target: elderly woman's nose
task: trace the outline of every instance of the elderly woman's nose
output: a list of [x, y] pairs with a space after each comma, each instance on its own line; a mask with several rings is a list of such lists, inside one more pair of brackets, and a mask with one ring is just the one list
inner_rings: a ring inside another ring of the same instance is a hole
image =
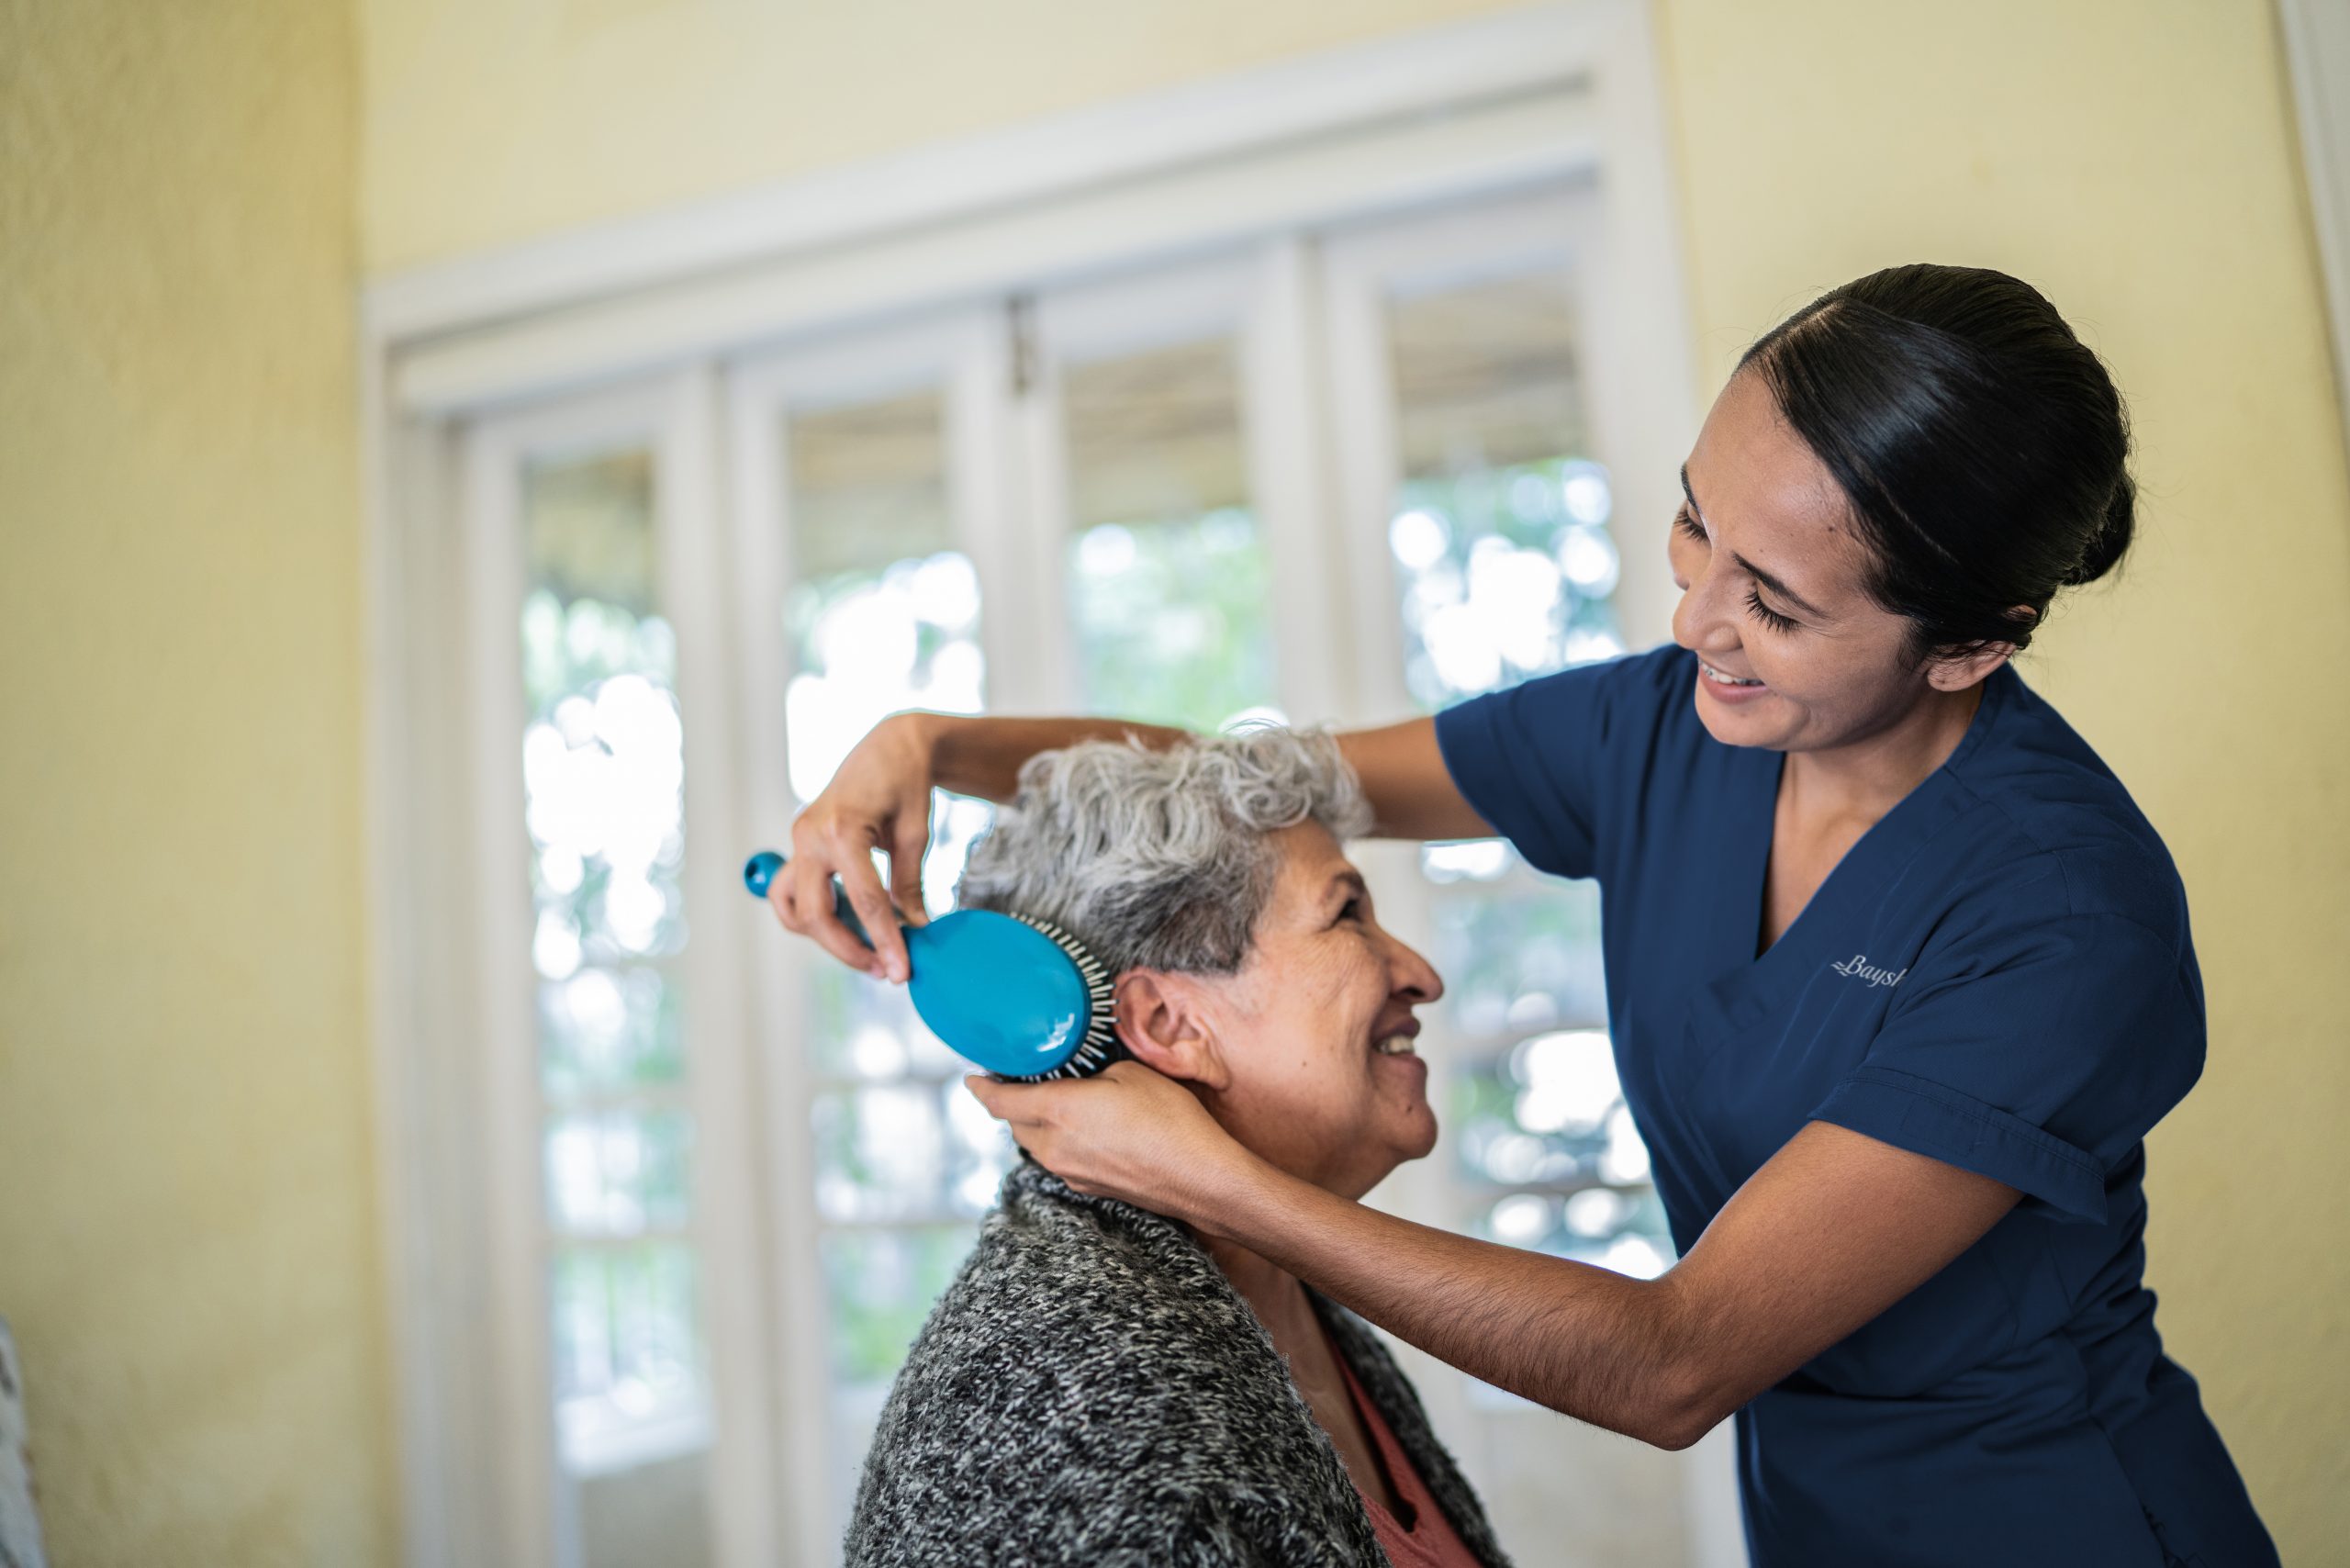
[[1442, 996], [1445, 986], [1433, 965], [1415, 948], [1391, 935], [1389, 966], [1393, 989], [1396, 994], [1409, 996], [1416, 1002], [1434, 1002]]

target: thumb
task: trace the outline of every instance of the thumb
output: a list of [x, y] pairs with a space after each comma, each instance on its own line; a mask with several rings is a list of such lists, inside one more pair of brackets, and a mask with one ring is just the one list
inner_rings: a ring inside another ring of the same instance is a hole
[[1015, 1083], [982, 1073], [967, 1075], [963, 1081], [973, 1095], [992, 1116], [1010, 1123], [1024, 1119], [1019, 1114], [1043, 1085]]

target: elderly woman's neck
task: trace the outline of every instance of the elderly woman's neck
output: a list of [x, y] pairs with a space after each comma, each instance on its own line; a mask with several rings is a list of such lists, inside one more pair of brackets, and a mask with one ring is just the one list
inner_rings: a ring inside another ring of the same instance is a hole
[[1280, 1345], [1285, 1345], [1290, 1334], [1312, 1330], [1317, 1323], [1302, 1282], [1286, 1271], [1241, 1245], [1217, 1238], [1195, 1233], [1195, 1238]]

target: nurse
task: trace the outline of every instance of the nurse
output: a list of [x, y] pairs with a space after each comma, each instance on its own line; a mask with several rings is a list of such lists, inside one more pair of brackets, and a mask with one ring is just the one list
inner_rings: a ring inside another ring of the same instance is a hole
[[[1080, 1188], [1145, 1204], [1260, 1255], [1429, 1353], [1561, 1412], [1673, 1450], [1732, 1417], [1751, 1556], [1762, 1565], [2272, 1565], [2277, 1554], [2189, 1374], [2163, 1353], [2144, 1271], [2143, 1136], [2197, 1081], [2205, 1055], [2204, 1001], [2182, 883], [2164, 845], [2109, 768], [2013, 667], [2061, 588], [2104, 577], [2132, 536], [2126, 414], [2105, 368], [2035, 289], [1998, 272], [1916, 264], [1873, 274], [1818, 298], [1752, 345], [1717, 399], [1688, 457], [1668, 549], [1680, 599], [1670, 644], [1534, 679], [1420, 720], [1340, 737], [1387, 835], [1430, 840], [1502, 834], [1542, 871], [1599, 881], [1609, 1020], [1621, 1081], [1682, 1256], [1653, 1281], [1418, 1226], [1286, 1177], [1229, 1139], [1182, 1085], [1149, 1069], [1181, 1022], [1121, 1014], [1133, 1061], [1073, 1084], [970, 1083], [1035, 1157]], [[1086, 735], [1125, 733], [1164, 745], [1179, 733], [1109, 721], [961, 719], [909, 713], [878, 726], [795, 825], [792, 868], [773, 895], [783, 922], [848, 962], [902, 979], [902, 945], [868, 954], [831, 919], [826, 878], [840, 873], [870, 929], [893, 932], [868, 848], [890, 850], [897, 902], [915, 913], [931, 786], [1004, 800], [1025, 756]]]

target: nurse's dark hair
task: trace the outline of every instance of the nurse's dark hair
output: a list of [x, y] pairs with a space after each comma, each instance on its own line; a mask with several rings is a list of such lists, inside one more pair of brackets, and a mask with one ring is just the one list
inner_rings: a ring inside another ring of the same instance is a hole
[[[1962, 656], [1992, 641], [2026, 646], [2058, 589], [2098, 580], [2121, 559], [2133, 536], [2135, 487], [2125, 466], [2131, 444], [2125, 405], [2106, 367], [2036, 288], [1996, 270], [1919, 263], [1880, 270], [1820, 296], [1757, 341], [1739, 362], [1762, 375], [1784, 416], [1835, 477], [1872, 560], [1864, 585], [1875, 603], [1912, 623], [1906, 654], [1912, 667], [1935, 652]], [[2030, 605], [2033, 619], [2008, 618], [2015, 605]]]

